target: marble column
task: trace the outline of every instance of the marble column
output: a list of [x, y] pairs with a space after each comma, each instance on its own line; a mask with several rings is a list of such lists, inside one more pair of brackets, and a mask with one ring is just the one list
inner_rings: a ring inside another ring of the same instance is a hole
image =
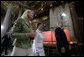
[[3, 29], [1, 29], [1, 36], [2, 38], [7, 31], [9, 23], [10, 17], [11, 19], [11, 14], [13, 6], [10, 4], [9, 3], [8, 7], [4, 20], [2, 25], [3, 27]]

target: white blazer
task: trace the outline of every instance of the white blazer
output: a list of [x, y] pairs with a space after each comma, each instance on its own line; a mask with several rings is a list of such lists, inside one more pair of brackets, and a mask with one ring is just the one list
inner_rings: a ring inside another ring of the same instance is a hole
[[[33, 42], [33, 47], [32, 45], [33, 49], [34, 54], [35, 53], [39, 51], [40, 50], [40, 51], [43, 50], [43, 41], [44, 37], [42, 33], [38, 28], [36, 31], [36, 35]], [[39, 49], [40, 47], [41, 49]]]

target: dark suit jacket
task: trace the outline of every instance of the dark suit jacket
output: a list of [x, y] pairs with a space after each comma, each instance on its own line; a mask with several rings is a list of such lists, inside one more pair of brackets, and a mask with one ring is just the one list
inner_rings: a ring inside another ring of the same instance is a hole
[[62, 29], [59, 27], [55, 29], [55, 33], [56, 41], [56, 45], [59, 52], [60, 52], [61, 47], [65, 47], [65, 50], [68, 51], [69, 49], [69, 45], [65, 34], [63, 30], [64, 29]]

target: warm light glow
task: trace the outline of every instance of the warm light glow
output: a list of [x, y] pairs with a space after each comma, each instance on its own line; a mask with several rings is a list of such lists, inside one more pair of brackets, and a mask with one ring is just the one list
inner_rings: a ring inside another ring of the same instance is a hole
[[70, 43], [71, 44], [73, 44], [72, 40]]
[[3, 29], [3, 25], [1, 25], [1, 31]]
[[64, 13], [62, 13], [62, 16], [66, 16], [66, 14]]
[[49, 17], [45, 16], [41, 18], [43, 19], [41, 20], [44, 20], [49, 19], [47, 18]]
[[43, 8], [40, 9], [43, 10]]

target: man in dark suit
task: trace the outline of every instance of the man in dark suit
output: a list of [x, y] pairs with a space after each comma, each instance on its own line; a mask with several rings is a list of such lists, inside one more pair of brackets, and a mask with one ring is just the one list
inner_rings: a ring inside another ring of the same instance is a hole
[[63, 23], [64, 22], [60, 21], [58, 22], [58, 26], [55, 30], [56, 43], [56, 46], [58, 51], [60, 55], [67, 55], [67, 54], [69, 51], [69, 44], [68, 44], [66, 36], [63, 30]]

